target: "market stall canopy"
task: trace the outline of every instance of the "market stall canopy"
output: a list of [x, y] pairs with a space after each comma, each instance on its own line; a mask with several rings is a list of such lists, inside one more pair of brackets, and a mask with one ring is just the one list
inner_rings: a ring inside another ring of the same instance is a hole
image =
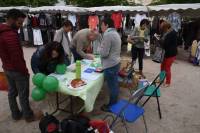
[[23, 6], [17, 6], [13, 7], [0, 7], [0, 12], [6, 12], [11, 9], [18, 9], [23, 11], [27, 11], [28, 12], [29, 11], [29, 7]]
[[181, 16], [194, 17], [200, 16], [200, 3], [195, 3], [193, 4], [168, 4], [162, 5], [148, 6], [148, 7], [150, 11], [150, 15], [153, 16], [164, 16], [169, 14], [173, 12], [176, 12], [180, 14]]
[[58, 12], [63, 13], [67, 13], [65, 12], [70, 13], [85, 13], [88, 11], [84, 8], [80, 7], [66, 6], [41, 6], [43, 7], [30, 8], [30, 12], [35, 13], [41, 12], [50, 13], [56, 13]]
[[124, 13], [141, 13], [139, 12], [143, 13], [147, 13], [148, 11], [147, 7], [145, 6], [104, 6], [100, 7], [94, 7], [88, 8], [86, 9], [90, 12], [103, 13], [110, 13], [120, 11]]

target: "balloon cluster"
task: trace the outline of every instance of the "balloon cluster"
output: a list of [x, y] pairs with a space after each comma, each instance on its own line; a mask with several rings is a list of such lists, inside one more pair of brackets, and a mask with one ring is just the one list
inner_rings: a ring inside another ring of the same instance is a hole
[[45, 99], [47, 91], [48, 92], [55, 92], [57, 90], [58, 86], [58, 84], [59, 84], [57, 79], [55, 77], [51, 76], [47, 76], [41, 73], [38, 73], [34, 75], [32, 79], [33, 84], [36, 86], [32, 91], [31, 97], [32, 95], [33, 100], [37, 101], [41, 101], [41, 100]]

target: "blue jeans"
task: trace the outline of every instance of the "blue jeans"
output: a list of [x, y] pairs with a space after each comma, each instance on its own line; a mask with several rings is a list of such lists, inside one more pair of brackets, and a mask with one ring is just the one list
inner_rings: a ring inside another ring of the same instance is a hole
[[110, 68], [104, 69], [104, 76], [107, 82], [109, 90], [109, 96], [110, 96], [109, 100], [109, 104], [108, 104], [109, 106], [115, 104], [117, 102], [119, 93], [119, 89], [118, 78], [118, 73], [120, 66], [120, 64], [118, 64]]

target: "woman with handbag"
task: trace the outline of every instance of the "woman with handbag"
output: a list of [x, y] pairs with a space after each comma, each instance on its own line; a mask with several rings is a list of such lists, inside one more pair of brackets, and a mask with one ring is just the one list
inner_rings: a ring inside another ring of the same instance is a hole
[[163, 71], [163, 69], [166, 73], [166, 78], [165, 87], [169, 87], [171, 83], [171, 67], [176, 58], [177, 52], [177, 34], [175, 30], [171, 27], [171, 24], [165, 21], [162, 23], [161, 24], [161, 31], [163, 34], [163, 36], [160, 41], [161, 45], [161, 46], [165, 51], [164, 59], [162, 63], [161, 64], [161, 71]]

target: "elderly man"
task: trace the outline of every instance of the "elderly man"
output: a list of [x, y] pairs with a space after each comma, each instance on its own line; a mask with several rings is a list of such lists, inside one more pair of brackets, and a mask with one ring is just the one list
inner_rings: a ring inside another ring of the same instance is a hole
[[96, 40], [96, 39], [98, 35], [98, 33], [97, 32], [86, 28], [81, 30], [76, 33], [72, 40], [71, 49], [71, 50], [73, 54], [75, 62], [76, 60], [87, 59], [93, 60], [94, 59], [94, 55], [87, 52], [87, 50], [90, 46], [91, 48], [91, 42], [95, 40]]

